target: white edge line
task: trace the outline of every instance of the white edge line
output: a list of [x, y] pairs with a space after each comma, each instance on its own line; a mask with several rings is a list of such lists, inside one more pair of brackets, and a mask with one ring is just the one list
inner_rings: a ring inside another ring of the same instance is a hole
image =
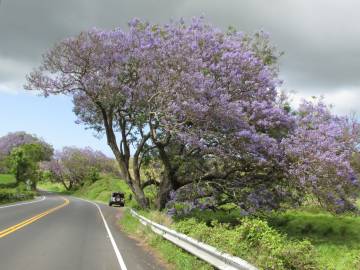
[[20, 203], [8, 205], [2, 206], [0, 206], [0, 209], [13, 207], [16, 206], [24, 205], [29, 204], [40, 202], [44, 200], [45, 200], [46, 196], [43, 196], [39, 199], [38, 199], [31, 201]]
[[85, 201], [92, 204], [96, 206], [101, 216], [105, 227], [109, 237], [115, 253], [121, 270], [127, 270], [127, 268], [124, 261], [122, 256], [117, 246], [110, 229], [102, 212], [100, 206], [99, 208], [98, 204], [88, 200], [80, 198], [76, 198]]

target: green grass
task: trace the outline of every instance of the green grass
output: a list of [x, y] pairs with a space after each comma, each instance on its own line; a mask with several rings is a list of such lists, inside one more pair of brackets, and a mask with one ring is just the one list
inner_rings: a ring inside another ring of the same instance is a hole
[[46, 182], [41, 182], [37, 183], [37, 189], [53, 192], [64, 193], [68, 192], [67, 191], [64, 186], [60, 183]]
[[14, 175], [10, 174], [0, 174], [0, 186], [12, 185], [16, 183], [16, 180]]
[[295, 239], [308, 239], [315, 247], [318, 252], [318, 261], [329, 269], [343, 270], [352, 269], [360, 269], [360, 217], [353, 215], [333, 215], [324, 211], [316, 213], [302, 210], [302, 211], [291, 210], [284, 213], [278, 213], [271, 216], [268, 220], [270, 225], [279, 231], [288, 235], [288, 237]]
[[[354, 214], [334, 215], [320, 209], [308, 209], [303, 209], [291, 210], [284, 212], [273, 213], [263, 219], [267, 221], [271, 227], [284, 234], [290, 239], [301, 240], [309, 240], [313, 245], [317, 253], [316, 257], [317, 261], [327, 269], [345, 270], [352, 269], [360, 269], [360, 217]], [[233, 210], [207, 211], [196, 211], [185, 217], [181, 217], [174, 220], [176, 222], [181, 222], [181, 220], [193, 217], [200, 222], [204, 222], [210, 226], [212, 221], [216, 220], [221, 223], [227, 223], [233, 225], [238, 224], [241, 217], [238, 209]]]
[[149, 245], [157, 250], [160, 255], [166, 262], [171, 264], [176, 270], [186, 270], [191, 269], [206, 270], [210, 270], [215, 268], [206, 263], [189, 254], [173, 244], [159, 236], [153, 233], [149, 228], [142, 225], [138, 220], [131, 216], [131, 215], [127, 209], [123, 216], [119, 221], [122, 229], [127, 233], [133, 235], [149, 244]]

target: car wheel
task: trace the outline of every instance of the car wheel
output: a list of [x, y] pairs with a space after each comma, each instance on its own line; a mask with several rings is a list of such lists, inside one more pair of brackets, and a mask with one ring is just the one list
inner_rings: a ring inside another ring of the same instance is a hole
[[111, 207], [112, 206], [112, 202], [109, 202], [109, 206]]

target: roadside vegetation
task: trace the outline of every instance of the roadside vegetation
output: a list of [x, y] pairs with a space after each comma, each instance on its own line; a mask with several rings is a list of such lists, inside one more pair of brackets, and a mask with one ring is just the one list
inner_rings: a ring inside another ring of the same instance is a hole
[[28, 134], [24, 132], [13, 132], [15, 133], [10, 133], [0, 138], [0, 202], [1, 204], [23, 200], [33, 199], [37, 194], [36, 185], [42, 175], [42, 172], [39, 166], [41, 162], [50, 160], [53, 153], [53, 147], [34, 135]]
[[36, 192], [28, 190], [25, 185], [21, 184], [17, 185], [16, 180], [14, 176], [10, 174], [0, 174], [0, 204], [2, 204], [25, 200], [33, 199], [36, 194]]
[[[359, 269], [360, 263], [360, 243], [359, 239], [360, 217], [353, 215], [334, 215], [328, 212], [320, 210], [291, 210], [284, 212], [274, 212], [260, 218], [244, 218], [237, 209], [230, 210], [223, 209], [218, 211], [207, 210], [203, 211], [197, 210], [180, 217], [170, 217], [164, 213], [156, 211], [140, 211], [141, 214], [159, 223], [181, 232], [231, 254], [247, 260], [262, 269], [315, 269], [332, 270]], [[125, 216], [128, 220], [137, 221], [127, 211]]]
[[275, 213], [267, 219], [271, 226], [281, 232], [287, 234], [290, 239], [307, 239], [315, 246], [317, 253], [316, 259], [327, 269], [345, 270], [348, 269], [360, 269], [360, 218], [358, 215], [350, 214], [334, 215], [328, 212], [317, 209], [303, 209], [301, 210], [291, 210], [281, 213]]

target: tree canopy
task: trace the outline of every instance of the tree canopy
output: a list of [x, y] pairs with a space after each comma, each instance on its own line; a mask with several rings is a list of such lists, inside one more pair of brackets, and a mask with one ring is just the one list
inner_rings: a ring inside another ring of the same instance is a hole
[[0, 156], [5, 156], [9, 154], [15, 148], [22, 145], [27, 144], [36, 143], [41, 144], [43, 145], [48, 157], [52, 156], [53, 151], [53, 147], [42, 139], [37, 137], [36, 135], [29, 134], [23, 131], [19, 131], [17, 132], [11, 132], [6, 135], [2, 137], [0, 137]]
[[[149, 205], [143, 189], [150, 184], [158, 185], [157, 205], [160, 210], [185, 194], [185, 200], [198, 201], [198, 198], [207, 198], [219, 204], [233, 201], [247, 212], [281, 207], [283, 203], [300, 203], [305, 193], [315, 197], [325, 206], [338, 211], [350, 208], [352, 195], [359, 185], [350, 165], [349, 156], [358, 146], [358, 124], [346, 118], [334, 116], [322, 102], [303, 103], [298, 110], [291, 110], [288, 101], [278, 92], [281, 82], [278, 78], [277, 59], [279, 55], [266, 34], [261, 32], [252, 36], [230, 29], [224, 32], [198, 18], [187, 24], [182, 20], [163, 25], [150, 24], [136, 19], [130, 22], [128, 32], [118, 29], [107, 31], [94, 29], [56, 44], [43, 58], [42, 65], [27, 77], [27, 89], [41, 90], [45, 96], [63, 94], [72, 96], [77, 120], [100, 133], [104, 133], [126, 181], [142, 208]], [[144, 174], [143, 166], [155, 166], [159, 172], [150, 176]]]

